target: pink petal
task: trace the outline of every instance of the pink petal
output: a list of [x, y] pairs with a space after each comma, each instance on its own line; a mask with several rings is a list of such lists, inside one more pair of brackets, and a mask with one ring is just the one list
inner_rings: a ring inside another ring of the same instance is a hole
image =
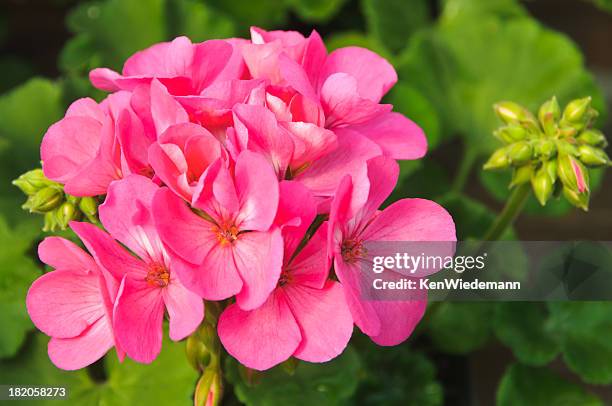
[[79, 116], [92, 118], [102, 123], [104, 120], [104, 112], [98, 103], [94, 100], [90, 98], [82, 98], [73, 102], [68, 108], [66, 112], [65, 117]]
[[97, 68], [92, 70], [89, 74], [89, 79], [93, 86], [100, 90], [111, 92], [119, 90], [120, 88], [116, 83], [117, 79], [121, 78], [121, 75], [114, 71], [110, 69], [106, 68]]
[[242, 46], [242, 52], [245, 63], [252, 77], [256, 79], [268, 79], [273, 84], [279, 84], [283, 81], [278, 64], [278, 56], [281, 51], [281, 43], [276, 41], [265, 44], [246, 44]]
[[283, 53], [278, 56], [278, 62], [281, 74], [284, 80], [297, 92], [313, 100], [317, 100], [316, 92], [304, 68], [297, 62], [285, 54]]
[[287, 122], [285, 125], [293, 139], [295, 146], [291, 163], [292, 169], [297, 169], [304, 165], [309, 164], [326, 155], [336, 149], [339, 144], [335, 133], [310, 123], [300, 122]]
[[85, 270], [74, 271], [70, 270], [56, 270], [43, 275], [34, 282], [28, 292], [26, 303], [29, 315], [36, 326], [47, 335], [62, 338], [68, 338], [78, 336], [90, 325], [105, 315], [105, 310], [103, 298], [99, 284], [100, 280], [97, 272], [86, 273]]
[[392, 192], [396, 185], [399, 174], [399, 165], [392, 159], [382, 156], [378, 156], [367, 161], [369, 186], [367, 202], [356, 216], [357, 221], [369, 222], [382, 204]]
[[425, 154], [427, 150], [427, 140], [423, 131], [419, 126], [401, 114], [391, 112], [364, 123], [350, 126], [350, 129], [356, 131], [372, 140], [380, 146], [384, 154], [395, 159], [415, 159], [422, 158]]
[[283, 261], [283, 240], [279, 229], [275, 228], [267, 232], [259, 232], [255, 231], [242, 234], [234, 243], [234, 259], [236, 267], [244, 283], [242, 290], [236, 296], [237, 305], [245, 310], [251, 310], [262, 305], [276, 286], [280, 275]]
[[394, 300], [392, 301], [372, 301], [371, 303], [375, 310], [381, 325], [379, 334], [375, 335], [370, 335], [372, 340], [376, 343], [383, 346], [394, 346], [399, 344], [406, 340], [412, 333], [424, 314], [426, 307], [426, 301], [402, 301]]
[[238, 104], [233, 107], [234, 119], [234, 127], [238, 136], [248, 140], [247, 145], [249, 150], [260, 153], [269, 159], [277, 173], [282, 177], [291, 160], [294, 148], [292, 140], [288, 133], [282, 128], [278, 126], [276, 119], [273, 113], [265, 107], [245, 104]]
[[340, 283], [332, 281], [328, 281], [323, 289], [315, 289], [294, 284], [289, 284], [284, 288], [289, 306], [300, 328], [302, 339], [294, 354], [296, 358], [311, 362], [326, 362], [339, 355], [346, 347], [353, 331], [353, 320], [344, 295], [343, 289]]
[[128, 278], [124, 278], [115, 304], [114, 315], [114, 327], [118, 342], [129, 357], [139, 362], [146, 363], [152, 362], [160, 352], [162, 344], [162, 325], [164, 313], [164, 303], [161, 288], [152, 287], [143, 280], [135, 280]]
[[127, 250], [122, 247], [109, 235], [91, 223], [71, 221], [69, 226], [79, 237], [83, 242], [89, 251], [100, 265], [118, 280], [121, 280], [126, 273], [144, 274], [145, 264], [130, 254]]
[[255, 310], [247, 311], [243, 310], [235, 304], [231, 305], [221, 314], [218, 325], [218, 331], [221, 342], [229, 353], [244, 365], [250, 368], [260, 370], [266, 370], [288, 359], [295, 351], [301, 340], [300, 330], [286, 302], [283, 291], [273, 293], [263, 305]]
[[235, 224], [242, 230], [267, 231], [273, 223], [278, 208], [279, 190], [278, 181], [270, 163], [261, 155], [248, 151], [243, 151], [237, 159], [235, 168], [236, 190], [240, 206], [239, 213]]
[[328, 254], [326, 249], [327, 229], [326, 225], [321, 225], [308, 242], [292, 260], [287, 259], [288, 265], [285, 266], [285, 270], [288, 274], [292, 284], [318, 289], [322, 289], [326, 283], [331, 265], [328, 259]]
[[137, 116], [130, 110], [124, 108], [120, 114], [116, 124], [117, 137], [119, 141], [123, 155], [128, 164], [130, 171], [137, 174], [146, 174], [150, 169], [147, 152], [148, 148], [152, 141], [145, 133], [143, 124]]
[[93, 118], [78, 116], [71, 116], [63, 119], [51, 126], [46, 133], [41, 144], [41, 158], [43, 162], [43, 169], [47, 177], [58, 182], [64, 183], [76, 174], [96, 156], [100, 144], [102, 124]]
[[336, 257], [334, 261], [334, 269], [339, 280], [344, 288], [345, 298], [355, 323], [361, 330], [365, 334], [371, 336], [378, 336], [381, 332], [383, 327], [381, 321], [374, 305], [374, 301], [370, 301], [362, 300], [362, 292], [361, 294], [362, 285], [366, 279], [359, 264], [349, 264], [343, 261], [341, 257]]
[[363, 97], [358, 94], [358, 83], [355, 78], [345, 73], [335, 73], [326, 78], [321, 88], [321, 102], [325, 111], [327, 128], [345, 125], [360, 124], [381, 116], [391, 111], [392, 106], [378, 103]]
[[134, 174], [128, 176], [121, 180], [113, 182], [109, 187], [107, 196], [104, 203], [99, 208], [99, 215], [102, 223], [111, 236], [125, 245], [143, 259], [149, 258], [163, 263], [163, 248], [155, 226], [151, 211], [153, 198], [159, 187], [148, 178]]
[[51, 360], [57, 367], [66, 370], [75, 370], [83, 368], [95, 362], [104, 356], [114, 345], [114, 338], [111, 326], [106, 318], [100, 318], [78, 336], [70, 338], [62, 338], [52, 337], [48, 344], [48, 353]]
[[336, 50], [330, 53], [322, 69], [322, 79], [339, 72], [348, 74], [356, 79], [358, 87], [358, 94], [362, 97], [377, 103], [382, 97], [397, 81], [397, 75], [391, 64], [379, 55], [367, 49], [358, 47], [344, 47]]
[[169, 127], [175, 124], [190, 122], [187, 114], [180, 104], [169, 94], [165, 86], [161, 84], [158, 80], [153, 80], [151, 83], [151, 113], [155, 127], [158, 136], [164, 132]]
[[456, 241], [455, 226], [452, 218], [448, 212], [435, 202], [423, 199], [402, 199], [390, 205], [373, 219], [362, 235], [363, 240], [378, 241], [430, 241], [434, 242], [451, 241]]
[[327, 57], [327, 50], [319, 34], [314, 29], [311, 34], [307, 39], [302, 60], [302, 65], [313, 85], [318, 82], [321, 69]]
[[[314, 162], [315, 163], [294, 178], [307, 187], [317, 196], [329, 197], [334, 195], [340, 181], [345, 175], [350, 174], [358, 184], [362, 182], [360, 179], [366, 179], [367, 169], [365, 162], [369, 159], [381, 155], [381, 152], [378, 146], [366, 138], [356, 133], [346, 130], [342, 131], [335, 131], [338, 135], [338, 147], [332, 152]], [[367, 194], [367, 189], [364, 192], [364, 201]]]
[[224, 246], [218, 243], [214, 248], [210, 250], [200, 265], [191, 264], [178, 257], [172, 257], [172, 268], [179, 278], [182, 284], [201, 297], [207, 300], [224, 300], [237, 294], [243, 288], [243, 283], [239, 275], [235, 265], [231, 246]]
[[221, 40], [210, 40], [196, 45], [193, 57], [192, 79], [194, 91], [197, 95], [203, 89], [207, 88], [218, 76], [222, 72], [233, 52], [233, 47], [225, 41]]
[[275, 225], [281, 227], [285, 248], [284, 253], [285, 261], [290, 259], [316, 216], [316, 203], [312, 194], [308, 189], [298, 182], [292, 181], [282, 181], [279, 185], [280, 194], [278, 210], [274, 222]]
[[57, 269], [86, 272], [92, 270], [97, 270], [97, 266], [93, 258], [74, 243], [64, 238], [51, 236], [53, 237], [47, 237], [38, 245], [38, 254], [41, 261], [50, 266]]
[[194, 48], [190, 40], [186, 37], [179, 37], [170, 42], [165, 42], [154, 45], [133, 55], [126, 61], [122, 72], [124, 76], [166, 77], [189, 76], [193, 58]]
[[153, 201], [153, 215], [157, 229], [162, 240], [172, 251], [180, 256], [185, 260], [193, 264], [201, 264], [209, 253], [218, 243], [215, 233], [211, 231], [212, 224], [190, 210], [184, 202], [167, 188], [161, 188], [156, 194]]
[[169, 317], [169, 334], [171, 339], [175, 341], [181, 340], [194, 332], [204, 318], [204, 304], [202, 300], [199, 296], [185, 288], [178, 280], [174, 279], [163, 291], [163, 298]]
[[211, 164], [200, 178], [194, 190], [192, 200], [192, 206], [202, 210], [213, 218], [219, 223], [224, 223], [235, 218], [240, 206], [235, 183], [228, 168], [221, 158]]

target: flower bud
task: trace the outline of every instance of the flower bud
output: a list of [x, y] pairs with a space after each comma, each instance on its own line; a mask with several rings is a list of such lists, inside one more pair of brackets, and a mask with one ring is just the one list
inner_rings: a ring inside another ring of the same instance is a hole
[[222, 397], [223, 390], [222, 386], [221, 373], [219, 368], [207, 368], [198, 380], [194, 395], [194, 406], [215, 406], [219, 405]]
[[32, 195], [42, 188], [55, 184], [45, 177], [42, 169], [34, 169], [23, 174], [11, 183], [21, 189], [24, 194], [28, 195]]
[[597, 148], [587, 145], [580, 145], [578, 148], [578, 156], [582, 163], [589, 166], [594, 166], [592, 167], [607, 165], [610, 161], [606, 153], [601, 149]]
[[553, 184], [556, 182], [557, 178], [557, 168], [558, 164], [557, 160], [553, 159], [543, 163], [543, 167], [553, 183]]
[[42, 231], [47, 232], [51, 232], [55, 231], [58, 227], [58, 223], [55, 211], [49, 211], [44, 214], [44, 224], [42, 230]]
[[557, 173], [561, 181], [566, 188], [579, 193], [584, 193], [588, 192], [588, 175], [583, 165], [573, 157], [567, 154], [563, 154], [558, 157]]
[[527, 131], [523, 127], [517, 126], [504, 126], [494, 132], [495, 136], [505, 143], [510, 144], [525, 139], [527, 135]]
[[79, 214], [74, 205], [66, 200], [56, 211], [56, 215], [57, 223], [61, 229], [66, 229], [70, 221], [71, 221], [77, 218]]
[[555, 156], [556, 152], [556, 146], [553, 140], [548, 139], [544, 139], [535, 145], [535, 152], [537, 156], [545, 160], [548, 160]]
[[504, 168], [508, 166], [510, 162], [508, 157], [507, 148], [500, 148], [494, 152], [486, 163], [484, 164], [483, 169], [487, 170], [492, 169], [499, 169]]
[[567, 187], [563, 187], [563, 193], [566, 199], [573, 205], [585, 211], [588, 211], [589, 195], [588, 191], [585, 193], [580, 193]]
[[533, 150], [530, 144], [526, 141], [522, 141], [514, 144], [508, 147], [508, 157], [510, 161], [513, 166], [519, 166], [524, 164], [528, 162], [532, 157]]
[[514, 102], [508, 101], [504, 101], [498, 103], [494, 105], [494, 109], [499, 118], [507, 124], [512, 124], [517, 125], [525, 122], [536, 123], [534, 116], [527, 109], [520, 105]]
[[590, 96], [580, 99], [576, 99], [568, 103], [563, 113], [562, 122], [566, 124], [570, 124], [575, 127], [579, 129], [583, 128], [586, 124], [593, 116], [593, 110], [591, 107], [592, 98]]
[[535, 196], [543, 207], [552, 194], [553, 190], [554, 182], [550, 177], [548, 172], [543, 165], [541, 168], [534, 172], [531, 181], [532, 187], [534, 191]]
[[589, 129], [584, 131], [579, 135], [577, 139], [582, 143], [590, 145], [596, 147], [604, 148], [607, 146], [607, 142], [606, 138], [602, 132], [598, 130], [593, 129]]
[[514, 171], [511, 183], [510, 182], [509, 189], [519, 185], [527, 182], [531, 180], [533, 169], [531, 165], [525, 165], [517, 168]]
[[79, 204], [79, 208], [82, 213], [89, 217], [96, 216], [97, 212], [98, 204], [95, 198], [91, 197], [84, 197], [80, 200]]
[[22, 207], [29, 210], [31, 212], [37, 212], [42, 213], [50, 211], [58, 207], [61, 203], [63, 199], [63, 193], [59, 188], [51, 186], [47, 186], [37, 192], [33, 195], [29, 197], [25, 204]]
[[560, 108], [557, 100], [554, 96], [542, 105], [539, 110], [538, 115], [539, 120], [542, 127], [545, 133], [549, 135], [553, 135], [556, 131], [557, 127], [557, 121], [560, 115]]

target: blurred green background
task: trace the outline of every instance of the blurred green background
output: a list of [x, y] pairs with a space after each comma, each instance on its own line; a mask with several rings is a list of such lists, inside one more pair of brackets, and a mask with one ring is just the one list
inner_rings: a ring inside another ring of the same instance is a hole
[[[40, 230], [42, 220], [19, 209], [25, 198], [9, 181], [39, 164], [39, 143], [48, 125], [62, 117], [67, 105], [78, 97], [104, 97], [87, 82], [87, 71], [101, 65], [119, 70], [127, 56], [154, 43], [187, 34], [193, 41], [247, 35], [250, 24], [269, 29], [295, 29], [307, 35], [314, 27], [323, 37], [329, 50], [348, 45], [366, 46], [389, 59], [399, 73], [399, 82], [385, 99], [426, 129], [431, 150], [422, 161], [401, 163], [401, 179], [393, 198], [409, 196], [436, 199], [453, 213], [460, 239], [481, 237], [508, 195], [509, 173], [483, 173], [481, 163], [499, 145], [490, 133], [498, 124], [490, 107], [498, 100], [510, 99], [534, 109], [554, 94], [562, 104], [575, 97], [593, 95], [595, 106], [603, 113], [598, 124], [610, 136], [605, 100], [612, 101], [612, 0], [437, 0], [113, 0], [91, 1], [59, 0], [2, 0], [0, 7], [0, 313], [0, 384], [68, 385], [73, 405], [189, 404], [197, 376], [183, 357], [183, 344], [165, 343], [162, 355], [153, 365], [119, 364], [112, 353], [93, 368], [68, 374], [53, 367], [46, 356], [46, 337], [34, 332], [23, 303], [29, 284], [44, 271], [35, 254], [36, 244], [44, 237]], [[357, 332], [346, 354], [325, 365], [300, 364], [291, 374], [281, 367], [249, 380], [232, 360], [227, 360], [224, 404], [277, 405], [293, 404], [436, 405], [600, 405], [612, 403], [612, 305], [608, 303], [433, 303], [416, 333], [404, 344], [394, 348], [377, 348]], [[583, 213], [558, 200], [541, 209], [532, 198], [513, 230], [504, 237], [528, 240], [612, 240], [612, 175], [593, 174], [593, 193], [590, 213]], [[506, 265], [511, 273], [523, 257], [519, 251]]]

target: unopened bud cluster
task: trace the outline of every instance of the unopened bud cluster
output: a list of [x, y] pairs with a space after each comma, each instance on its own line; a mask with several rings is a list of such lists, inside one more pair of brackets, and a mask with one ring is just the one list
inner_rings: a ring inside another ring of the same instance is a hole
[[515, 168], [510, 188], [530, 181], [538, 201], [543, 205], [553, 196], [562, 193], [571, 204], [587, 211], [590, 194], [588, 168], [610, 165], [610, 160], [604, 151], [607, 144], [605, 136], [599, 131], [591, 127], [598, 113], [591, 105], [591, 97], [570, 101], [562, 112], [556, 98], [554, 97], [541, 106], [536, 117], [528, 110], [519, 104], [507, 101], [498, 103], [494, 107], [496, 114], [506, 124], [495, 131], [494, 135], [506, 145], [495, 151], [484, 165], [484, 169], [500, 169], [510, 167]]
[[97, 209], [98, 203], [96, 199], [92, 197], [76, 197], [64, 193], [63, 186], [46, 178], [41, 169], [35, 169], [25, 173], [11, 183], [16, 186], [27, 196], [27, 200], [22, 206], [23, 209], [33, 213], [44, 214], [44, 222], [43, 231], [53, 231], [66, 229], [70, 221], [85, 219], [93, 223], [97, 223]]

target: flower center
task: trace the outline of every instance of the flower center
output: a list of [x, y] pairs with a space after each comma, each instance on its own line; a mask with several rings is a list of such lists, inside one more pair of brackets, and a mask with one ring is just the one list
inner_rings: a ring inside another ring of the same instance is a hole
[[222, 226], [213, 226], [213, 230], [216, 234], [218, 242], [223, 246], [228, 244], [232, 244], [238, 237], [239, 229], [234, 225], [224, 225]]
[[151, 286], [156, 287], [164, 287], [168, 285], [170, 281], [170, 273], [168, 269], [164, 265], [158, 264], [152, 264], [149, 268], [145, 281]]
[[278, 282], [278, 286], [283, 286], [291, 282], [292, 278], [289, 271], [283, 269], [283, 271], [282, 271]]
[[342, 257], [346, 263], [353, 263], [360, 259], [365, 258], [367, 253], [367, 249], [363, 245], [362, 241], [352, 239], [348, 239], [343, 242], [341, 247], [341, 251]]

